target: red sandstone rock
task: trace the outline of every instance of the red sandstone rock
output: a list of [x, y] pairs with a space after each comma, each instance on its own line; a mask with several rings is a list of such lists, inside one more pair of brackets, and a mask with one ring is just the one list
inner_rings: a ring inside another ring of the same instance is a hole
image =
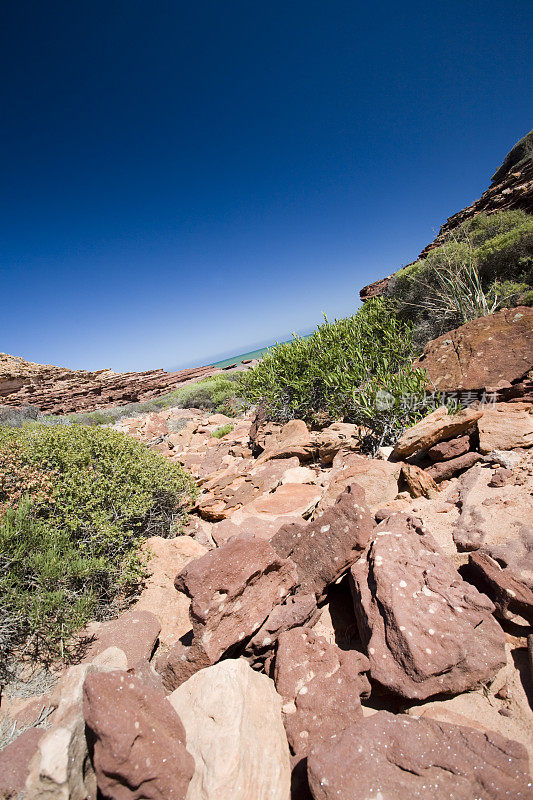
[[471, 408], [464, 408], [456, 414], [449, 414], [446, 407], [442, 406], [408, 429], [404, 433], [396, 443], [393, 452], [394, 459], [402, 459], [420, 451], [427, 450], [439, 442], [461, 434], [468, 429], [483, 415], [483, 411]]
[[284, 632], [295, 628], [299, 628], [307, 624], [312, 625], [318, 615], [317, 603], [314, 594], [300, 592], [293, 596], [289, 596], [283, 604], [275, 607], [261, 627], [248, 643], [245, 653], [251, 663], [263, 661], [268, 658], [275, 648], [280, 635]]
[[298, 577], [295, 565], [288, 559], [280, 557], [267, 541], [255, 538], [241, 537], [230, 541], [191, 563], [175, 579], [176, 590], [185, 592], [191, 599], [190, 613], [194, 634], [189, 648], [178, 642], [157, 664], [158, 671], [162, 674], [167, 688], [175, 688], [199, 669], [215, 663], [231, 648], [244, 647], [248, 638], [260, 629], [274, 607], [282, 602], [296, 584]]
[[369, 668], [368, 658], [354, 650], [344, 651], [307, 628], [296, 628], [280, 634], [276, 656], [274, 675], [277, 693], [283, 698], [282, 711], [287, 737], [293, 754], [299, 757], [305, 757], [316, 742], [337, 735], [354, 721], [362, 712], [360, 698], [370, 695], [370, 685], [365, 673]]
[[145, 684], [138, 678], [119, 671], [105, 673], [95, 673], [88, 675], [85, 681], [83, 707], [86, 724], [94, 738], [93, 762], [99, 791], [110, 800], [185, 800], [188, 785], [194, 773], [194, 760], [186, 749], [185, 730], [176, 712], [164, 695]]
[[422, 496], [430, 498], [436, 496], [438, 492], [438, 488], [432, 475], [417, 466], [413, 464], [402, 464], [402, 476], [406, 483], [411, 496], [416, 498]]
[[504, 451], [516, 448], [527, 448], [533, 446], [533, 405], [528, 403], [497, 403], [492, 406], [488, 407], [479, 423], [480, 452], [487, 454], [496, 450]]
[[110, 647], [117, 647], [125, 653], [129, 667], [143, 660], [150, 659], [161, 630], [161, 625], [157, 616], [149, 611], [139, 609], [135, 609], [121, 615], [115, 620], [104, 623], [97, 623], [90, 626], [88, 632], [94, 640], [90, 646], [83, 661], [91, 662], [98, 655]]
[[482, 459], [482, 456], [478, 453], [470, 451], [460, 456], [449, 460], [434, 464], [426, 470], [426, 474], [432, 478], [437, 483], [444, 481], [470, 468]]
[[488, 595], [494, 604], [499, 617], [510, 618], [512, 614], [518, 614], [533, 623], [533, 591], [523, 583], [515, 578], [511, 569], [502, 568], [498, 562], [488, 554], [481, 551], [477, 551], [469, 555], [469, 577], [481, 591]]
[[30, 761], [37, 751], [38, 744], [45, 732], [42, 728], [28, 728], [0, 752], [0, 799], [9, 800], [16, 798], [24, 792], [26, 779]]
[[449, 558], [441, 553], [430, 535], [421, 526], [416, 533], [416, 523], [400, 513], [385, 520], [375, 529], [375, 537], [365, 558], [352, 567], [355, 610], [361, 637], [365, 643], [370, 661], [372, 677], [390, 690], [404, 697], [420, 700], [436, 694], [454, 694], [471, 689], [494, 676], [505, 663], [505, 635], [492, 615], [494, 607], [491, 601], [460, 577]]
[[352, 800], [415, 798], [419, 800], [500, 800], [504, 798], [522, 800], [531, 795], [531, 778], [529, 774], [527, 752], [523, 746], [496, 733], [443, 723], [429, 718], [414, 718], [382, 711], [368, 718], [358, 719], [356, 723], [331, 738], [320, 741], [312, 751], [308, 759], [309, 782], [314, 800], [338, 800], [343, 797]]
[[373, 459], [350, 452], [339, 452], [334, 458], [325, 493], [319, 504], [319, 509], [322, 510], [334, 504], [337, 498], [350, 484], [355, 483], [365, 491], [365, 503], [372, 511], [395, 498], [398, 492], [398, 479], [400, 475], [401, 465], [382, 460]]
[[503, 389], [526, 376], [533, 364], [533, 308], [521, 306], [516, 308], [504, 309], [495, 314], [476, 319], [435, 339], [427, 344], [415, 367], [425, 369], [433, 387], [439, 392], [472, 391]]
[[354, 484], [340, 495], [335, 505], [307, 525], [290, 524], [281, 528], [271, 540], [271, 545], [281, 558], [290, 558], [296, 565], [298, 572], [298, 581], [302, 591], [314, 593], [318, 599], [323, 597], [326, 587], [340, 577], [358, 557], [369, 541], [374, 521], [364, 503], [364, 491], [358, 486]]
[[471, 444], [470, 435], [459, 436], [459, 437], [436, 444], [427, 451], [427, 456], [434, 462], [440, 462], [449, 460], [463, 455], [469, 451]]
[[167, 393], [179, 387], [221, 371], [213, 366], [195, 368], [168, 373], [161, 369], [137, 373], [116, 373], [106, 369], [93, 372], [36, 364], [0, 353], [0, 397], [5, 404], [16, 407], [30, 405], [46, 413], [63, 414], [81, 411], [89, 411], [110, 406], [142, 401]]

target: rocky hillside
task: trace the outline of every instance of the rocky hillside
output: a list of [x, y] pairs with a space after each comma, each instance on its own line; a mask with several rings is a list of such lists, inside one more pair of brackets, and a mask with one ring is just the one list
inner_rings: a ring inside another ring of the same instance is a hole
[[[474, 203], [453, 215], [442, 225], [436, 238], [419, 254], [418, 259], [424, 259], [429, 252], [443, 244], [445, 237], [467, 220], [482, 212], [489, 214], [505, 210], [520, 209], [533, 215], [533, 131], [531, 131], [512, 148], [505, 158], [501, 166], [493, 175], [490, 186]], [[393, 276], [388, 276], [364, 287], [360, 291], [361, 300], [365, 300], [381, 295], [385, 292], [389, 279]]]
[[16, 407], [30, 405], [48, 414], [64, 414], [82, 411], [90, 411], [107, 407], [143, 401], [154, 398], [190, 383], [220, 372], [216, 367], [208, 366], [169, 372], [159, 369], [141, 372], [117, 373], [107, 369], [91, 372], [29, 362], [0, 352], [0, 404]]
[[155, 536], [145, 541], [151, 575], [133, 608], [113, 621], [90, 625], [84, 660], [76, 666], [56, 665], [57, 686], [51, 690], [36, 682], [6, 687], [1, 706], [3, 728], [21, 734], [0, 753], [0, 797], [57, 800], [172, 798], [179, 800], [323, 800], [416, 797], [426, 800], [523, 800], [531, 796], [533, 745], [533, 405], [525, 392], [507, 402], [476, 394], [481, 387], [511, 388], [523, 379], [533, 312], [529, 309], [502, 316], [480, 350], [477, 319], [428, 350], [427, 360], [452, 390], [470, 392], [465, 409], [453, 415], [440, 406], [371, 459], [360, 452], [361, 430], [344, 422], [315, 431], [296, 418], [283, 425], [245, 417], [234, 419], [187, 409], [172, 409], [120, 421], [115, 427], [192, 471], [201, 489], [185, 535], [171, 540]]

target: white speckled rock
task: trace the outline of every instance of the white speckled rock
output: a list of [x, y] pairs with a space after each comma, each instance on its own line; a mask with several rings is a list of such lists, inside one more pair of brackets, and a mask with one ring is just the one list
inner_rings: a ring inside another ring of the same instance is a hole
[[187, 748], [195, 759], [196, 769], [188, 789], [187, 800], [283, 800], [289, 797], [290, 775], [289, 750], [281, 715], [281, 700], [269, 678], [252, 670], [244, 659], [224, 661], [196, 673], [171, 694], [168, 698], [180, 717], [186, 730]]

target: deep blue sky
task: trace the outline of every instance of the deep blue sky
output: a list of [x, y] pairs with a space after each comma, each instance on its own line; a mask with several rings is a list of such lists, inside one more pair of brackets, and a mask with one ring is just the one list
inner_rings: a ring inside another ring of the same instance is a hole
[[512, 145], [531, 128], [531, 54], [533, 50], [533, 6], [529, 0], [420, 2], [390, 2], [203, 0], [5, 0], [0, 11], [2, 204], [1, 212], [0, 350], [31, 360], [80, 368], [137, 369], [201, 364], [312, 328], [325, 311], [331, 318], [348, 314], [358, 306], [358, 288], [413, 260], [446, 218], [478, 197]]

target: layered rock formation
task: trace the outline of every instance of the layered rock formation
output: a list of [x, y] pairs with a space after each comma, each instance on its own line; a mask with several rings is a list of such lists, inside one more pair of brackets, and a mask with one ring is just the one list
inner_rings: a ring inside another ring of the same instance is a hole
[[170, 372], [159, 369], [142, 372], [116, 373], [108, 369], [95, 371], [71, 370], [67, 368], [28, 362], [20, 358], [0, 353], [0, 404], [17, 407], [30, 405], [42, 412], [53, 414], [63, 414], [92, 410], [148, 400], [222, 371], [212, 366], [207, 366]]

